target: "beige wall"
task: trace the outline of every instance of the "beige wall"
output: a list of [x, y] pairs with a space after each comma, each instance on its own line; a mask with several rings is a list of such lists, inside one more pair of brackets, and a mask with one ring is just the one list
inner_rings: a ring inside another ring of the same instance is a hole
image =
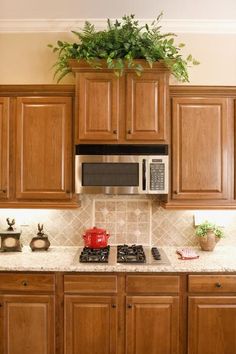
[[[0, 84], [47, 84], [54, 83], [52, 66], [55, 61], [56, 57], [46, 45], [50, 43], [55, 43], [59, 39], [72, 40], [75, 38], [69, 33], [1, 33], [0, 38]], [[190, 69], [190, 84], [203, 85], [236, 85], [236, 47], [235, 34], [227, 34], [223, 35], [211, 34], [182, 34], [177, 37], [178, 42], [182, 41], [186, 43], [185, 54], [192, 53], [202, 64]], [[74, 83], [73, 77], [68, 77], [60, 83]], [[171, 83], [176, 83], [173, 79]]]
[[79, 18], [87, 18], [91, 17], [98, 18], [115, 17], [120, 17], [124, 14], [134, 13], [141, 18], [154, 18], [160, 11], [164, 12], [166, 18], [185, 18], [228, 19], [235, 18], [236, 14], [235, 7], [235, 0], [226, 0], [222, 1], [208, 0], [180, 0], [176, 1], [170, 0], [140, 0], [118, 0], [120, 1], [102, 0], [97, 1], [95, 0], [45, 0], [36, 1], [28, 0], [1, 0], [0, 13], [0, 18]]

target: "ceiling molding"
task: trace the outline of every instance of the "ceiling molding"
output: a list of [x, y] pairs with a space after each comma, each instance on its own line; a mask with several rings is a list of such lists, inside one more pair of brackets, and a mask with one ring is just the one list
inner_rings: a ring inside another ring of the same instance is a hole
[[[0, 19], [0, 33], [16, 33], [21, 32], [25, 33], [30, 32], [68, 32], [73, 29], [76, 30], [83, 27], [85, 19], [8, 19], [6, 20]], [[161, 23], [163, 32], [186, 33], [198, 33], [221, 34], [236, 34], [236, 20], [218, 20], [174, 19], [169, 19], [167, 20], [161, 20]], [[104, 29], [106, 26], [106, 19], [86, 19], [94, 24], [97, 29]], [[141, 25], [145, 23], [150, 23], [154, 20], [146, 19], [140, 19], [139, 21]]]

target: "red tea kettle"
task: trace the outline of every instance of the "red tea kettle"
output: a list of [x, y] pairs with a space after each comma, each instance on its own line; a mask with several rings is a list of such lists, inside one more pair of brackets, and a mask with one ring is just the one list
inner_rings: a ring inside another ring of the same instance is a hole
[[101, 228], [93, 227], [93, 228], [86, 230], [84, 234], [83, 235], [84, 242], [86, 247], [93, 248], [103, 248], [107, 246], [108, 239], [110, 236], [106, 231], [106, 230]]

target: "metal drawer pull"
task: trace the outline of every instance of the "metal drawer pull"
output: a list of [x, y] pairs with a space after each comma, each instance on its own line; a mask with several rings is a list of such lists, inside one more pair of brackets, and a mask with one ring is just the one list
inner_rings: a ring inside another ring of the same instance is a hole
[[24, 280], [20, 283], [24, 286], [28, 286], [28, 281]]
[[214, 285], [218, 288], [222, 288], [222, 284], [218, 282]]

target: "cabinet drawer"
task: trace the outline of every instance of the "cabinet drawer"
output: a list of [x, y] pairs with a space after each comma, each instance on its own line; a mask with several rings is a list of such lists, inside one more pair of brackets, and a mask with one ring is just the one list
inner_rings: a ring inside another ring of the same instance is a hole
[[64, 291], [68, 293], [95, 293], [93, 292], [100, 293], [117, 293], [117, 276], [89, 275], [65, 275], [64, 278]]
[[189, 292], [208, 293], [236, 292], [236, 275], [190, 275], [188, 279], [188, 288]]
[[0, 291], [39, 291], [50, 292], [55, 290], [55, 278], [53, 274], [18, 274], [0, 273]]
[[162, 293], [178, 293], [180, 285], [179, 276], [161, 276], [149, 275], [137, 276], [133, 275], [131, 276], [127, 276], [126, 279], [126, 289], [127, 293], [143, 293], [147, 294]]

